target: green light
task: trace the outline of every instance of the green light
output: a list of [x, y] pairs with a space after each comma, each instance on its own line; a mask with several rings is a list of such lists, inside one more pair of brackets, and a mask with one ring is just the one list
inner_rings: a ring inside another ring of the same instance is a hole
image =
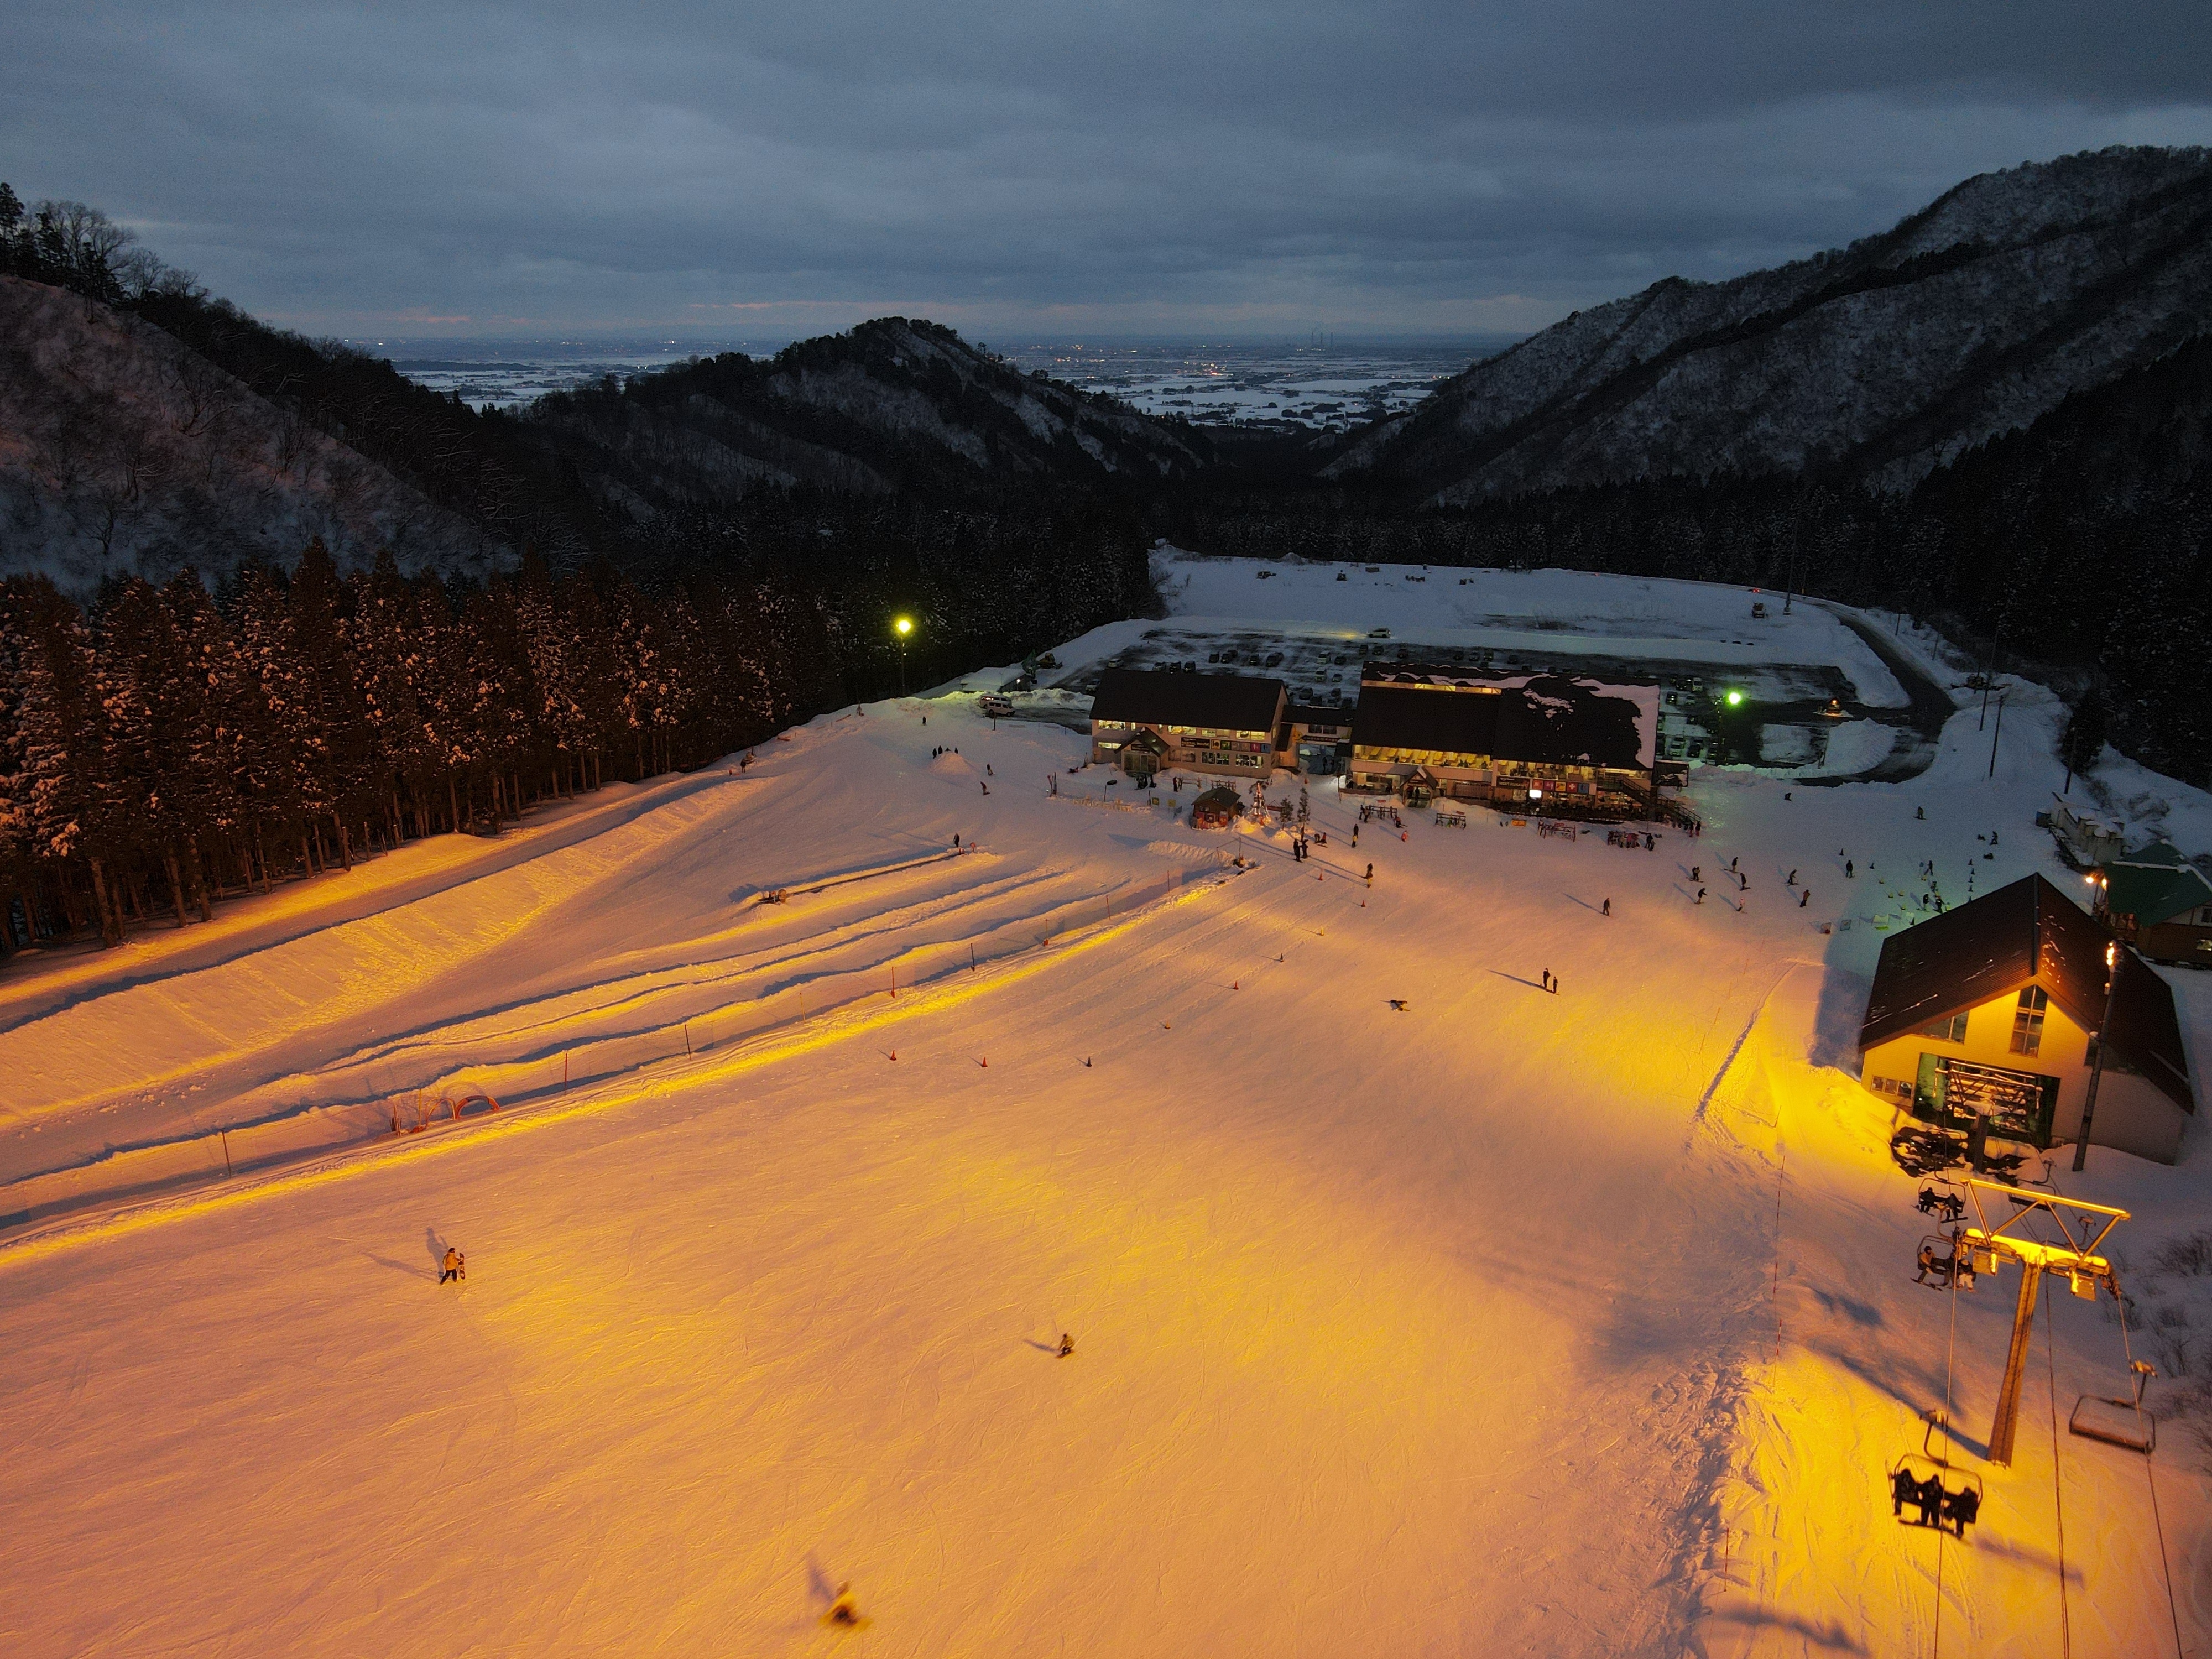
[[1743, 693], [1738, 690], [1729, 690], [1726, 695], [1726, 701], [1729, 706], [1732, 708], [1741, 705], [1743, 700]]

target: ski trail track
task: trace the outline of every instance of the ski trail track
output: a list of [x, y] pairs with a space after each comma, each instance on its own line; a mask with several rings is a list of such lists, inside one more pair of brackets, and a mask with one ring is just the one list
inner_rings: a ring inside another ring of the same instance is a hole
[[[1159, 872], [1056, 872], [1042, 860], [951, 852], [903, 830], [861, 835], [859, 858], [787, 847], [786, 823], [829, 787], [819, 777], [776, 777], [762, 770], [739, 781], [721, 769], [694, 787], [665, 788], [656, 803], [599, 814], [609, 827], [595, 836], [563, 823], [538, 860], [500, 856], [488, 873], [295, 935], [257, 952], [149, 979], [133, 972], [0, 1036], [0, 1052], [35, 1052], [44, 1062], [10, 1093], [9, 1115], [39, 1139], [18, 1143], [13, 1173], [31, 1173], [227, 1123], [263, 1122], [305, 1107], [374, 1099], [427, 1084], [452, 1066], [527, 1058], [613, 1036], [669, 1033], [703, 1011], [842, 974], [914, 972], [945, 948], [1029, 925], [1048, 933], [1068, 926], [1083, 902]], [[641, 881], [676, 890], [684, 903], [638, 902]], [[781, 907], [755, 902], [757, 891], [780, 885], [793, 893]], [[735, 868], [764, 878], [732, 888]]]

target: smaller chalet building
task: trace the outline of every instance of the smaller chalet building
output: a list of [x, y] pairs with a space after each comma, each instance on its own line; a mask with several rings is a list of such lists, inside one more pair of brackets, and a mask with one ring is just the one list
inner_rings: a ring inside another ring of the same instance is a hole
[[[1993, 1133], [2045, 1147], [2077, 1137], [2096, 1032], [2105, 1016], [2106, 929], [2042, 876], [2032, 876], [1891, 936], [1884, 942], [1860, 1038], [1863, 1083], [1928, 1121], [1961, 1129], [1986, 1116]], [[2110, 1034], [2091, 1135], [2093, 1142], [2172, 1164], [2196, 1103], [2171, 989], [2157, 973], [2124, 945], [2115, 972]]]
[[2133, 854], [2113, 857], [2094, 872], [2097, 915], [2121, 938], [2154, 960], [2212, 967], [2212, 881], [2170, 844], [2160, 841]]
[[1352, 720], [1347, 782], [1353, 789], [1406, 791], [1412, 799], [1441, 796], [1540, 811], [1565, 808], [1631, 814], [1651, 809], [1659, 695], [1655, 686], [1615, 686], [1547, 674], [1487, 682], [1419, 671], [1385, 672], [1364, 681]]
[[1279, 679], [1109, 667], [1102, 673], [1091, 710], [1092, 761], [1116, 765], [1133, 778], [1168, 771], [1266, 780], [1278, 765], [1286, 765], [1290, 736], [1285, 687]]

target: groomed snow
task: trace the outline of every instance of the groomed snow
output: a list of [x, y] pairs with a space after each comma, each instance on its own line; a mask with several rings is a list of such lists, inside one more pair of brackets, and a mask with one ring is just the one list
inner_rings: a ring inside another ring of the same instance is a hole
[[[1352, 802], [1316, 789], [1315, 860], [1293, 863], [1280, 836], [1192, 833], [1076, 765], [1083, 740], [1056, 726], [982, 720], [964, 692], [819, 720], [759, 759], [578, 803], [493, 843], [444, 840], [230, 910], [222, 922], [0, 981], [11, 1171], [275, 1107], [465, 1075], [474, 1054], [513, 1096], [502, 1114], [19, 1224], [0, 1247], [1, 1636], [12, 1653], [743, 1654], [858, 1648], [905, 1654], [1908, 1654], [1931, 1649], [1939, 1543], [1891, 1522], [1883, 1472], [1944, 1395], [1948, 1300], [1912, 1285], [1913, 1185], [1887, 1158], [1891, 1114], [1850, 1080], [1850, 1040], [1892, 905], [1884, 878], [1932, 857], [1952, 897], [2057, 865], [2029, 821], [2056, 785], [2055, 708], [2014, 702], [1996, 756], [1965, 710], [1920, 779], [1817, 790], [1739, 770], [1696, 775], [1707, 834], [1633, 851], [1498, 823], [1351, 834]], [[2058, 1541], [2040, 1335], [2020, 1447], [1967, 1540], [1942, 1543], [1943, 1653], [2047, 1654], [2058, 1646]], [[2057, 1438], [2075, 1650], [2148, 1656], [2172, 1649], [2142, 1460], [2063, 1435]], [[2203, 1224], [2208, 1164], [2196, 1129], [2174, 1170], [2100, 1151], [2064, 1191], [2135, 1207], [2133, 1252]], [[2207, 1639], [2212, 1537], [2196, 1448], [2176, 1432], [2154, 1462], [2184, 1637]], [[1960, 1300], [1952, 1395], [1963, 1437], [1984, 1435], [2012, 1297], [2009, 1279]], [[2119, 1390], [2118, 1328], [2061, 1296], [2050, 1397]], [[560, 1088], [559, 1056], [617, 1038], [642, 1044], [628, 1066]], [[2212, 1052], [2212, 983], [2174, 974], [2195, 1056]], [[446, 1241], [468, 1253], [465, 1290], [434, 1283]], [[849, 1580], [866, 1627], [820, 1622]], [[1735, 858], [1752, 885], [1732, 901], [1714, 872]]]

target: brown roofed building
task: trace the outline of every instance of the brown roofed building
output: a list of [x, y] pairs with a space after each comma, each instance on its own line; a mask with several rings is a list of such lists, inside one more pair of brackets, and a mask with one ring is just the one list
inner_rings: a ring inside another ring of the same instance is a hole
[[1351, 787], [1491, 801], [1520, 810], [1572, 810], [1617, 813], [1643, 812], [1651, 803], [1658, 704], [1656, 687], [1605, 685], [1591, 680], [1541, 674], [1492, 683], [1414, 672], [1370, 671], [1354, 714], [1347, 782]]
[[[1266, 780], [1278, 764], [1288, 763], [1277, 751], [1289, 743], [1285, 688], [1281, 681], [1254, 677], [1141, 671], [1110, 666], [1102, 673], [1091, 710], [1092, 760], [1121, 766], [1135, 776], [1166, 770]], [[1143, 733], [1155, 741], [1136, 742]]]
[[[2106, 929], [2045, 878], [2033, 875], [1885, 940], [1860, 1037], [1863, 1082], [1924, 1120], [1960, 1128], [1984, 1116], [1992, 1133], [2045, 1147], [2077, 1136], [2095, 1035], [2105, 1017]], [[2110, 1036], [2092, 1133], [2092, 1141], [2172, 1164], [2195, 1098], [2171, 989], [2154, 970], [2122, 945], [2113, 980]]]

